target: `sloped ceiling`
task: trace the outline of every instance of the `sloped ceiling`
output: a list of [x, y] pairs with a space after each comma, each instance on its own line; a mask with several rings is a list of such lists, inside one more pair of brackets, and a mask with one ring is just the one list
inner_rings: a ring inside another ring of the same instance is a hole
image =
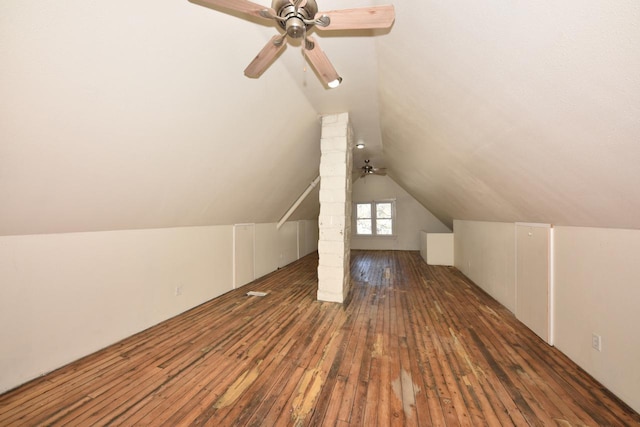
[[299, 92], [288, 73], [278, 64], [260, 80], [245, 79], [242, 72], [252, 52], [259, 48], [263, 34], [252, 24], [181, 1], [134, 1], [89, 2], [82, 0], [51, 2], [15, 0], [0, 4], [0, 93], [1, 142], [0, 147], [0, 234], [46, 233], [277, 221], [318, 174], [320, 125], [317, 111]]
[[541, 222], [554, 224], [630, 228], [640, 228], [640, 36], [640, 4], [636, 1], [528, 1], [510, 2], [492, 1], [405, 1], [396, 6], [396, 24], [389, 36], [379, 40], [378, 51], [383, 146], [386, 162], [397, 181], [449, 226], [452, 219]]
[[[246, 79], [241, 71], [277, 30], [179, 0], [85, 1], [4, 0], [0, 10], [0, 235], [144, 228], [277, 221], [318, 173], [321, 114], [349, 111], [357, 140], [368, 145], [354, 157], [357, 168], [366, 157], [377, 167], [387, 167], [392, 178], [449, 226], [454, 219], [549, 222], [556, 224], [640, 228], [640, 40], [640, 6], [635, 0], [538, 2], [404, 0], [396, 3], [396, 22], [391, 31], [316, 36], [345, 82], [334, 91], [324, 90], [296, 47], [291, 45], [259, 80]], [[386, 1], [318, 0], [321, 10], [382, 4]], [[293, 218], [313, 218], [318, 211], [316, 194], [307, 200]]]

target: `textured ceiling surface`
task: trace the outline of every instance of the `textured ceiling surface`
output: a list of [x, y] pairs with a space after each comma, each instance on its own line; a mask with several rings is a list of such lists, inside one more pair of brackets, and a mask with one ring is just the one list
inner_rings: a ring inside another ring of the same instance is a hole
[[454, 1], [450, 2], [424, 1], [398, 4], [396, 24], [392, 32], [378, 43], [382, 140], [386, 161], [396, 180], [437, 216], [450, 225], [452, 219], [541, 222], [568, 225], [640, 228], [640, 94], [640, 4], [635, 1], [571, 1], [555, 2]]
[[[349, 111], [356, 139], [368, 145], [355, 156], [356, 168], [368, 157], [376, 167], [387, 167], [392, 178], [447, 225], [454, 219], [543, 222], [566, 225], [640, 228], [640, 4], [636, 0], [537, 2], [404, 0], [395, 4], [396, 21], [391, 31], [315, 35], [345, 82], [336, 91], [325, 90], [304, 60], [299, 47], [290, 46], [259, 80], [244, 78], [243, 70], [277, 29], [179, 0], [111, 2], [4, 0], [0, 8], [0, 235], [104, 230], [277, 221], [318, 174], [320, 115]], [[386, 2], [318, 0], [320, 10], [368, 6]], [[317, 196], [311, 196], [293, 218], [311, 218], [318, 213]]]

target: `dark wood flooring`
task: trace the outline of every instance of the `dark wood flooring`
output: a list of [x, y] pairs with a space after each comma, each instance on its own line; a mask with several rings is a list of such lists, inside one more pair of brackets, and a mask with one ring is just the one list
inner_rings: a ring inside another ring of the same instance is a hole
[[[514, 426], [611, 426], [640, 425], [640, 417], [554, 348], [548, 346], [513, 317], [510, 313], [453, 268], [427, 266], [416, 252], [352, 252], [352, 294], [346, 305], [315, 301], [317, 256], [313, 254], [256, 282], [222, 296], [181, 315], [0, 396], [0, 426], [26, 426], [37, 425], [82, 426], [118, 425], [305, 426]], [[248, 290], [269, 292], [266, 297], [246, 296]]]

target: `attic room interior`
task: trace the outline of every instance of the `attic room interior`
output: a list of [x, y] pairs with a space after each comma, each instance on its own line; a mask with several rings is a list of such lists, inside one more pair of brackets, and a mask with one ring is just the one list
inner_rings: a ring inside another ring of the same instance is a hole
[[[569, 0], [561, 2], [318, 0], [317, 8], [337, 25], [309, 18], [301, 38], [270, 10], [270, 0], [80, 1], [4, 0], [0, 10], [0, 425], [640, 425], [640, 261], [640, 5], [637, 1]], [[357, 27], [364, 14], [347, 21], [356, 29], [340, 27], [341, 9], [383, 10], [387, 21], [374, 28]], [[286, 3], [297, 12], [316, 4], [305, 0]]]

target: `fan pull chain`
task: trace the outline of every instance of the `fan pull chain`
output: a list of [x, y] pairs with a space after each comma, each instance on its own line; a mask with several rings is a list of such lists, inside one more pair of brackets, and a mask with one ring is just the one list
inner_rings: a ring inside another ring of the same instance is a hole
[[[303, 73], [302, 78], [302, 83], [303, 87], [307, 87], [307, 64], [304, 53], [304, 46], [301, 54], [302, 66]], [[304, 40], [303, 43], [304, 45]]]
[[303, 76], [303, 80], [302, 82], [304, 87], [308, 86], [307, 85], [307, 63], [305, 57], [305, 52], [307, 45], [307, 35], [306, 26], [305, 26], [302, 39], [302, 48], [301, 53], [302, 53], [301, 57], [302, 63]]

